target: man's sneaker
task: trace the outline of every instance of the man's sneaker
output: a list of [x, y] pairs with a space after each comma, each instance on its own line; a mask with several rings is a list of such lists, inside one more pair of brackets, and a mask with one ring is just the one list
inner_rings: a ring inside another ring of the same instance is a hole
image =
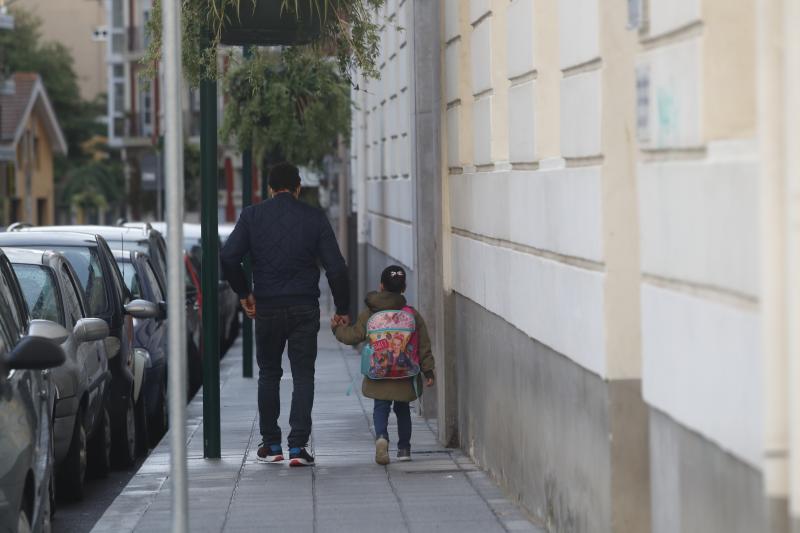
[[302, 448], [290, 448], [290, 466], [294, 467], [301, 466], [310, 466], [314, 465], [314, 458], [309, 451], [307, 446]]
[[379, 437], [376, 441], [376, 445], [375, 460], [377, 464], [382, 465], [387, 465], [390, 463], [389, 450], [389, 443], [387, 439], [383, 437]]
[[397, 460], [400, 462], [411, 461], [411, 450], [409, 449], [404, 449], [400, 448], [397, 452]]
[[281, 446], [276, 444], [267, 445], [262, 442], [257, 452], [257, 461], [261, 463], [278, 463], [283, 461], [284, 459]]

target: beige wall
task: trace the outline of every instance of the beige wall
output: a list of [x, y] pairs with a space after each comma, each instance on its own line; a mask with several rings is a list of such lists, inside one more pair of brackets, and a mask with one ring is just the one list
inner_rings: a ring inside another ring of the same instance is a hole
[[105, 5], [104, 0], [20, 0], [18, 5], [37, 14], [43, 20], [42, 31], [45, 41], [56, 41], [62, 43], [71, 51], [79, 81], [82, 96], [87, 99], [91, 99], [107, 91], [105, 55], [107, 43], [92, 41], [93, 29], [107, 24]]
[[[35, 136], [38, 140], [38, 148], [35, 155], [36, 161], [33, 167], [31, 184], [32, 208], [32, 217], [23, 221], [35, 224], [41, 223], [48, 225], [54, 223], [54, 172], [53, 161], [54, 157], [52, 143], [42, 120], [37, 115], [32, 115], [27, 126], [29, 132], [32, 127]], [[23, 218], [27, 217], [24, 197], [26, 193], [25, 184], [26, 166], [25, 142], [20, 142], [17, 149], [16, 182], [16, 193], [21, 202], [20, 213]], [[39, 200], [44, 201], [44, 209], [40, 221]]]

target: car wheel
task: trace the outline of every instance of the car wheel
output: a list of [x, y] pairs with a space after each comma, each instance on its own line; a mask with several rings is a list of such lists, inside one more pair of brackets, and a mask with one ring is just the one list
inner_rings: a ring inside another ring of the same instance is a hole
[[168, 402], [166, 390], [166, 375], [164, 375], [160, 385], [158, 399], [159, 405], [154, 420], [154, 424], [152, 428], [148, 427], [148, 431], [150, 438], [150, 447], [155, 448], [158, 444], [168, 428]]
[[77, 414], [72, 436], [68, 452], [57, 474], [57, 479], [62, 495], [73, 501], [79, 501], [83, 499], [84, 493], [84, 485], [87, 467], [87, 436], [84, 424], [84, 412], [82, 407]]
[[138, 403], [136, 403], [135, 410], [136, 440], [135, 452], [137, 456], [146, 456], [149, 450], [149, 446], [147, 410], [147, 406], [145, 393], [143, 384]]
[[114, 441], [115, 459], [117, 464], [123, 468], [127, 468], [133, 465], [136, 459], [136, 444], [137, 440], [136, 429], [136, 420], [133, 396], [132, 391], [128, 396], [126, 408], [123, 414], [124, 418], [121, 422], [118, 432], [117, 437]]
[[19, 512], [17, 530], [18, 533], [32, 533], [32, 527], [31, 529], [30, 519], [26, 510], [23, 507]]
[[108, 476], [111, 468], [112, 438], [110, 418], [107, 407], [104, 406], [100, 415], [100, 420], [95, 432], [90, 441], [89, 448], [89, 464], [91, 473], [97, 477], [104, 478]]

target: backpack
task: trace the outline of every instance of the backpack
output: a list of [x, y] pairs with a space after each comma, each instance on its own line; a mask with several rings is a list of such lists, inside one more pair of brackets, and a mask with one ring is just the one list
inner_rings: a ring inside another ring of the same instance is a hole
[[420, 364], [418, 334], [416, 328], [415, 314], [413, 308], [407, 306], [399, 310], [385, 310], [373, 314], [367, 322], [366, 331], [368, 342], [362, 351], [361, 358], [361, 373], [366, 377], [373, 380], [394, 379], [404, 379], [413, 377], [421, 373]]

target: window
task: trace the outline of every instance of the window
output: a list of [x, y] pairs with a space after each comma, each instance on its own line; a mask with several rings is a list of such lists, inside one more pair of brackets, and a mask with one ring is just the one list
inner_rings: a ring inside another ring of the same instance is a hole
[[22, 314], [22, 309], [18, 306], [23, 304], [18, 301], [17, 292], [13, 285], [11, 280], [15, 278], [7, 259], [3, 257], [0, 263], [0, 320], [4, 325], [6, 338], [9, 344], [9, 349], [16, 345], [24, 332], [22, 329], [26, 321]]
[[123, 0], [111, 0], [111, 23], [114, 28], [123, 28], [124, 24], [124, 4]]
[[31, 318], [49, 320], [66, 326], [56, 280], [51, 269], [41, 265], [21, 264], [14, 264], [13, 268], [17, 276], [22, 293], [28, 307]]
[[139, 299], [143, 297], [141, 281], [137, 273], [133, 264], [129, 260], [118, 259], [117, 263], [126, 286], [130, 292], [133, 299]]
[[47, 225], [48, 219], [47, 198], [37, 198], [37, 225], [42, 226]]
[[77, 287], [76, 282], [66, 265], [62, 265], [61, 270], [61, 274], [65, 306], [65, 311], [68, 317], [69, 326], [74, 328], [74, 324], [84, 316], [84, 311], [81, 300], [80, 294], [80, 289]]
[[145, 264], [144, 274], [151, 288], [152, 296], [152, 301], [156, 303], [160, 302], [165, 301], [164, 295], [151, 264], [149, 260]]
[[92, 247], [65, 247], [57, 250], [67, 258], [74, 270], [82, 287], [88, 314], [93, 317], [99, 317], [107, 313], [110, 307], [104, 283], [104, 276], [97, 250]]

